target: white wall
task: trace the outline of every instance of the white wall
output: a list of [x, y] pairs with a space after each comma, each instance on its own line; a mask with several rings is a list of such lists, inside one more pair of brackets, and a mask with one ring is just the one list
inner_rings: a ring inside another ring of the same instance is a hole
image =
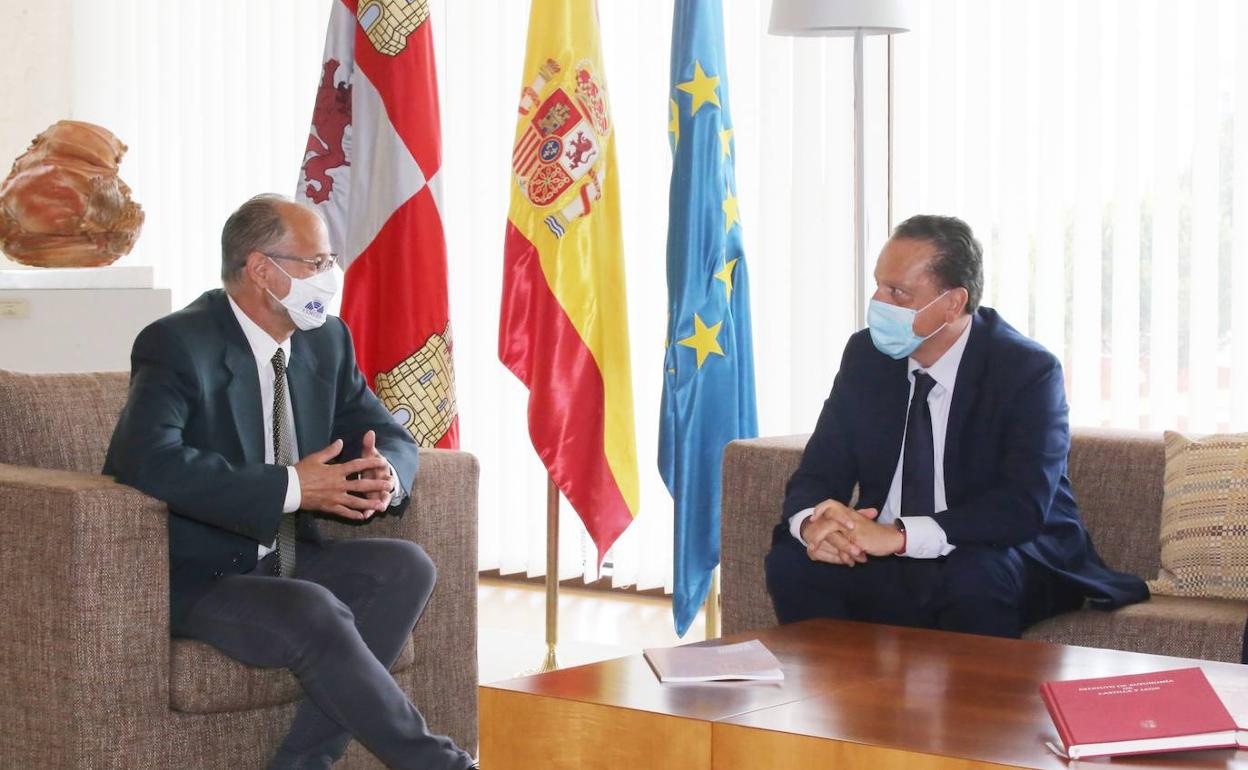
[[[6, 67], [4, 80], [5, 108], [0, 111], [0, 170], [6, 177], [12, 161], [27, 148], [36, 135], [58, 119], [68, 117], [70, 109], [72, 60], [71, 55], [70, 10], [71, 0], [42, 0], [38, 3], [16, 1], [0, 3], [0, 51], [4, 52]], [[0, 269], [20, 267], [0, 253]]]

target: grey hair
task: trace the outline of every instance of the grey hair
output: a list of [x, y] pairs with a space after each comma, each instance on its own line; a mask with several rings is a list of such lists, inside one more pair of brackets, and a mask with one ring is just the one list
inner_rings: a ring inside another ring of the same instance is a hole
[[221, 237], [221, 278], [224, 284], [229, 285], [237, 281], [245, 267], [247, 257], [251, 252], [272, 250], [286, 235], [287, 229], [281, 213], [281, 205], [293, 203], [288, 197], [272, 193], [264, 193], [252, 197], [231, 214], [223, 227]]

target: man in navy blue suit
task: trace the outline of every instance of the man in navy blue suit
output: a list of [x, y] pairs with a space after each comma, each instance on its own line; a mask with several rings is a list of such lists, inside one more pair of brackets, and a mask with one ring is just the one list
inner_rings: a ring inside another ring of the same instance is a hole
[[1109, 569], [1097, 554], [1079, 516], [1066, 469], [1070, 438], [1061, 364], [1054, 355], [1010, 326], [994, 310], [979, 306], [983, 286], [982, 251], [966, 223], [952, 217], [916, 216], [898, 226], [878, 257], [867, 328], [850, 337], [831, 392], [786, 492], [783, 511], [766, 564], [767, 586], [780, 622], [829, 617], [1013, 637], [1037, 621], [1081, 606], [1086, 601], [1108, 610], [1148, 598], [1148, 590], [1141, 579]]

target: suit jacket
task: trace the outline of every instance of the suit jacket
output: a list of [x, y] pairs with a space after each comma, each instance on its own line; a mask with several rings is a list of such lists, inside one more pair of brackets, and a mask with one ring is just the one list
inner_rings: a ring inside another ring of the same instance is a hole
[[[1019, 548], [1024, 555], [1080, 584], [1094, 605], [1109, 609], [1148, 598], [1148, 590], [1140, 578], [1111, 570], [1100, 560], [1082, 523], [1067, 474], [1070, 434], [1060, 361], [1038, 343], [1017, 332], [992, 309], [980, 308], [975, 314], [958, 373], [948, 419], [943, 469], [948, 509], [932, 516], [946, 533], [950, 544]], [[847, 504], [857, 484], [860, 508], [883, 507], [900, 456], [909, 402], [908, 362], [879, 353], [865, 329], [850, 337], [835, 382], [797, 470], [787, 485], [782, 524], [776, 528], [774, 538], [789, 537], [787, 518], [830, 497]]]
[[[216, 579], [253, 570], [257, 561], [257, 545], [274, 541], [288, 486], [287, 468], [266, 463], [260, 393], [255, 358], [223, 290], [207, 291], [187, 307], [152, 323], [139, 334], [133, 346], [129, 395], [110, 442], [103, 472], [170, 504], [169, 540], [171, 611], [176, 618]], [[376, 447], [394, 467], [405, 498], [409, 497], [418, 464], [417, 445], [370, 390], [356, 364], [349, 331], [340, 319], [331, 316], [319, 330], [294, 332], [287, 377], [300, 458], [325, 447], [335, 438], [344, 439], [343, 461], [360, 455], [363, 433], [376, 430]], [[320, 540], [313, 514], [298, 512], [298, 538], [307, 541]], [[407, 499], [386, 513], [403, 515]]]

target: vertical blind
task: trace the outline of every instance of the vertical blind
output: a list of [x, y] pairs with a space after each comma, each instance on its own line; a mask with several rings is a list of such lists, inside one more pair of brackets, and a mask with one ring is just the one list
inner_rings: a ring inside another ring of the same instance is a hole
[[1064, 0], [1060, 2], [956, 0], [944, 3], [921, 3], [915, 32], [896, 38], [895, 197], [898, 218], [920, 212], [957, 214], [969, 221], [985, 247], [986, 302], [1063, 359], [1074, 424], [1201, 431], [1248, 429], [1248, 308], [1233, 298], [1248, 288], [1248, 103], [1248, 8], [1228, 0]]
[[[1248, 307], [1232, 298], [1248, 288], [1248, 161], [1248, 118], [1248, 55], [1238, 57], [1237, 41], [1248, 40], [1248, 13], [1229, 0], [1189, 3], [1172, 0], [954, 0], [920, 3], [915, 31], [895, 38], [894, 220], [919, 212], [955, 214], [969, 221], [985, 246], [988, 303], [1063, 358], [1075, 423], [1198, 430], [1248, 428]], [[306, 140], [330, 0], [74, 0], [73, 117], [107, 125], [132, 148], [121, 171], [149, 216], [135, 252], [122, 264], [150, 264], [178, 307], [217, 283], [219, 226], [238, 203], [258, 191], [292, 192]], [[741, 217], [752, 286], [760, 431], [766, 436], [812, 429], [852, 327], [852, 42], [846, 39], [789, 39], [766, 35], [770, 0], [725, 0], [726, 37]], [[497, 324], [510, 161], [529, 5], [515, 0], [434, 0], [431, 5], [441, 86], [444, 148], [443, 197], [463, 446], [481, 459], [480, 568], [541, 575], [545, 567], [545, 477], [528, 441], [525, 390], [496, 360]], [[672, 0], [632, 4], [606, 0], [599, 4], [620, 175], [642, 498], [640, 514], [612, 553], [614, 584], [671, 588], [671, 504], [655, 467], [665, 302], [668, 64]], [[887, 235], [884, 195], [885, 44], [867, 40], [870, 261]], [[559, 575], [595, 577], [594, 551], [565, 504]]]

